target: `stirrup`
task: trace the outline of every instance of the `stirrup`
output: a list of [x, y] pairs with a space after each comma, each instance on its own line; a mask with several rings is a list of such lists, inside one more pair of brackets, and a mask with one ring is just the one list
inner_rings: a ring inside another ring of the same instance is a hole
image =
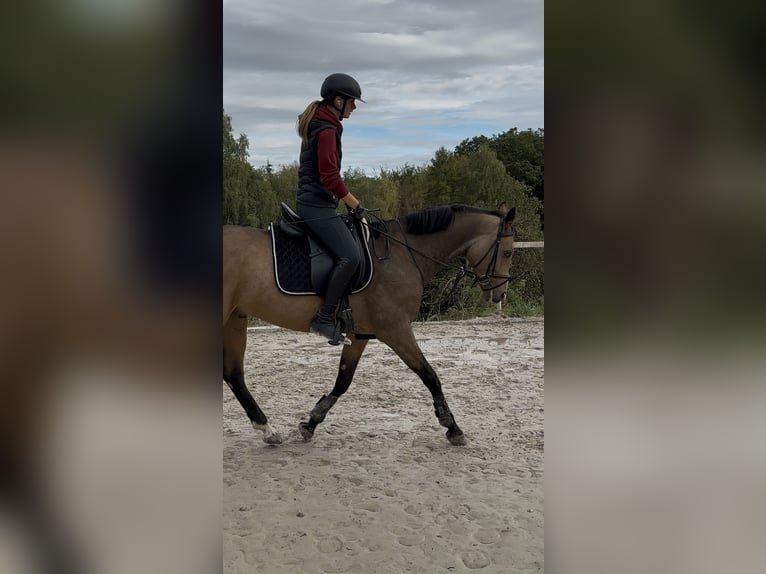
[[310, 332], [326, 338], [329, 344], [335, 346], [342, 344], [346, 345], [350, 345], [351, 341], [342, 334], [342, 326], [341, 322], [337, 320], [333, 323], [321, 321], [319, 317], [315, 317], [310, 326]]
[[328, 342], [331, 345], [336, 346], [342, 343], [345, 345], [352, 345], [351, 341], [342, 333], [342, 323], [340, 320], [336, 319], [333, 336]]

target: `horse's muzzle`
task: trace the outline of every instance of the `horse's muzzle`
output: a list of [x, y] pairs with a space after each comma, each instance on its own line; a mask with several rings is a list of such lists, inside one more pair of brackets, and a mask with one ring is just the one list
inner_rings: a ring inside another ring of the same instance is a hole
[[489, 302], [497, 303], [505, 301], [507, 296], [506, 293], [506, 287], [502, 286], [491, 290], [483, 291], [482, 296], [482, 300]]

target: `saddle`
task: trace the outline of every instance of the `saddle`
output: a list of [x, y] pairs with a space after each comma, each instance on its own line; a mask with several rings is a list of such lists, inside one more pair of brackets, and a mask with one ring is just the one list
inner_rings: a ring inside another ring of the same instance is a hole
[[[335, 265], [334, 258], [310, 232], [307, 225], [303, 221], [290, 207], [282, 202], [281, 207], [282, 220], [278, 223], [270, 225], [275, 276], [278, 288], [284, 293], [290, 295], [317, 295], [324, 296], [330, 273]], [[370, 283], [373, 273], [372, 260], [368, 246], [369, 230], [349, 216], [340, 216], [351, 232], [361, 255], [361, 263], [350, 283], [351, 293], [357, 293], [365, 289]]]

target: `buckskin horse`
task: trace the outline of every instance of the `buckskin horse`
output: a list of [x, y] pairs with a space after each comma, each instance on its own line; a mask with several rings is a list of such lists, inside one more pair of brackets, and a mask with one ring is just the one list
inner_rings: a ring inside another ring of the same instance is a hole
[[[439, 378], [420, 350], [412, 330], [412, 322], [416, 319], [425, 286], [441, 268], [452, 267], [458, 270], [458, 277], [469, 275], [481, 287], [483, 300], [499, 302], [506, 298], [513, 245], [515, 207], [507, 212], [503, 206], [497, 211], [458, 205], [431, 208], [392, 220], [373, 222], [368, 245], [373, 253], [378, 254], [372, 279], [366, 289], [350, 296], [354, 328], [343, 347], [336, 381], [330, 393], [321, 397], [310, 412], [308, 422], [300, 422], [299, 429], [304, 440], [311, 440], [315, 430], [336, 402], [349, 388], [359, 361], [370, 338], [377, 338], [391, 348], [423, 382], [431, 393], [436, 416], [451, 445], [465, 445], [466, 440], [447, 404]], [[266, 230], [235, 226], [223, 226], [223, 378], [243, 408], [254, 428], [262, 432], [264, 443], [280, 444], [283, 438], [274, 431], [245, 384], [243, 362], [247, 338], [247, 324], [249, 315], [287, 329], [308, 332], [311, 320], [322, 302], [318, 295], [294, 296], [283, 293], [276, 284], [270, 233]], [[471, 268], [451, 264], [457, 257], [464, 257]]]

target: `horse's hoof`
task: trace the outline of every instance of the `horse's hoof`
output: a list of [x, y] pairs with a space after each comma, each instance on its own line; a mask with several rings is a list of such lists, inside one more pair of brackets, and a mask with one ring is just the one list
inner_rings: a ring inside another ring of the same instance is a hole
[[462, 431], [455, 432], [451, 431], [447, 431], [446, 436], [448, 440], [452, 445], [460, 446], [464, 446], [468, 443]]
[[262, 438], [263, 442], [270, 445], [277, 445], [283, 443], [283, 438], [277, 433], [273, 433], [269, 435], [264, 434]]
[[313, 439], [314, 434], [312, 430], [310, 430], [308, 424], [302, 421], [299, 425], [299, 430], [304, 441], [308, 442]]
[[253, 422], [252, 425], [255, 430], [263, 433], [262, 438], [263, 442], [273, 445], [280, 444], [284, 441], [279, 434], [274, 432], [271, 427], [268, 423], [264, 424], [258, 424]]

